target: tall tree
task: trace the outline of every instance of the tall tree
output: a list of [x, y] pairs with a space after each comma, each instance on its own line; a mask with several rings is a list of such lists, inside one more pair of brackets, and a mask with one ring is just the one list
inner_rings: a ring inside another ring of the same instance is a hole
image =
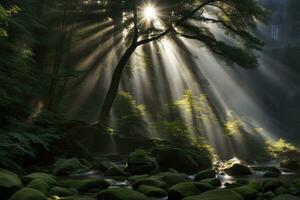
[[[257, 58], [252, 50], [260, 50], [264, 43], [251, 32], [258, 23], [266, 21], [267, 13], [257, 0], [175, 0], [151, 1], [154, 7], [157, 7], [162, 14], [159, 18], [164, 23], [162, 28], [156, 27], [151, 23], [147, 25], [142, 21], [149, 20], [156, 20], [144, 15], [155, 15], [155, 10], [144, 11], [145, 7], [144, 1], [137, 0], [133, 1], [124, 1], [123, 10], [129, 13], [133, 17], [130, 17], [130, 23], [132, 26], [130, 43], [114, 70], [110, 85], [102, 106], [99, 122], [101, 126], [106, 124], [111, 108], [118, 92], [118, 89], [124, 69], [131, 56], [138, 47], [148, 43], [160, 40], [161, 38], [173, 35], [199, 41], [210, 49], [212, 53], [218, 55], [224, 59], [235, 63], [244, 68], [251, 69], [258, 66]], [[235, 45], [229, 44], [223, 41], [219, 41], [211, 30], [209, 24], [215, 24], [222, 29], [233, 38], [239, 40], [239, 44]]]

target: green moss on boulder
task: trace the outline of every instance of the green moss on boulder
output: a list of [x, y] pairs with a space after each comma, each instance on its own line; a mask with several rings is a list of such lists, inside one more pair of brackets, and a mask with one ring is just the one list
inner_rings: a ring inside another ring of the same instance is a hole
[[216, 173], [215, 171], [211, 169], [209, 169], [201, 171], [196, 174], [194, 179], [195, 181], [199, 181], [203, 179], [211, 178], [215, 178], [216, 174]]
[[49, 191], [49, 195], [56, 195], [60, 197], [70, 196], [76, 194], [77, 192], [78, 191], [74, 189], [72, 190], [67, 188], [59, 187], [52, 187]]
[[177, 183], [188, 182], [192, 180], [185, 174], [179, 173], [163, 172], [161, 173], [160, 173], [154, 176], [153, 177], [157, 178], [165, 183], [170, 187], [172, 187], [174, 185], [179, 184]]
[[35, 189], [31, 188], [23, 188], [12, 195], [9, 199], [10, 200], [47, 200], [47, 197], [41, 192]]
[[200, 190], [197, 188], [193, 182], [186, 182], [184, 183], [180, 183], [175, 185], [169, 189], [168, 196], [168, 200], [180, 200], [186, 197], [195, 195], [200, 194]]
[[154, 157], [153, 158], [149, 152], [142, 150], [136, 150], [136, 151], [130, 154], [128, 159], [127, 162], [127, 166], [125, 170], [130, 173], [133, 174], [137, 175], [142, 174], [153, 173], [157, 171], [158, 171], [158, 165], [156, 160]]
[[141, 193], [127, 188], [115, 188], [113, 189], [109, 189], [99, 193], [97, 196], [97, 199], [100, 200], [150, 200], [149, 197], [148, 197]]
[[273, 200], [300, 200], [300, 198], [299, 197], [288, 194], [282, 194], [284, 195], [280, 195], [272, 199]]
[[232, 190], [228, 189], [223, 189], [225, 190], [213, 190], [203, 193], [199, 195], [189, 197], [182, 199], [185, 200], [243, 200], [243, 197], [239, 194]]
[[126, 177], [130, 175], [128, 172], [126, 172], [120, 167], [116, 165], [113, 165], [115, 166], [111, 166], [105, 173], [105, 176], [116, 177]]
[[63, 186], [69, 188], [74, 188], [81, 192], [87, 192], [94, 189], [99, 189], [99, 190], [103, 189], [107, 189], [109, 186], [108, 182], [101, 178], [98, 178], [94, 179], [70, 179], [63, 181]]
[[28, 188], [32, 188], [37, 190], [41, 192], [46, 195], [47, 195], [50, 187], [43, 179], [35, 179], [31, 181], [27, 186]]
[[89, 167], [81, 163], [79, 159], [75, 158], [71, 158], [69, 159], [59, 159], [54, 163], [52, 172], [53, 174], [62, 176], [67, 175], [74, 174], [74, 173], [87, 171], [89, 168]]
[[27, 175], [22, 178], [22, 182], [25, 184], [27, 184], [35, 179], [39, 179], [42, 180], [48, 184], [48, 185], [53, 186], [59, 185], [58, 179], [54, 176], [55, 175], [39, 172], [35, 172], [37, 173], [32, 173]]
[[207, 178], [209, 179], [204, 179], [199, 182], [202, 183], [207, 183], [213, 186], [217, 187], [221, 186], [221, 181], [219, 179], [215, 178]]
[[22, 184], [18, 176], [14, 173], [4, 169], [0, 169], [0, 199], [5, 199], [10, 196], [16, 191], [22, 187]]
[[137, 190], [139, 192], [147, 196], [152, 197], [163, 197], [167, 196], [167, 192], [164, 190], [156, 187], [144, 185], [140, 185]]
[[146, 185], [155, 187], [163, 189], [167, 189], [168, 187], [168, 185], [164, 182], [163, 182], [156, 178], [143, 178], [145, 179], [140, 179], [136, 181], [132, 184], [133, 189], [137, 189], [140, 185]]

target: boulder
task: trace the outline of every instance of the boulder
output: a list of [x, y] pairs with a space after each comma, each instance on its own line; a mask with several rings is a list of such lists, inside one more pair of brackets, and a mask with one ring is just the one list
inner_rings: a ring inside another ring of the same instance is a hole
[[133, 189], [137, 189], [140, 185], [146, 185], [155, 187], [163, 189], [167, 189], [168, 187], [168, 185], [164, 182], [156, 178], [143, 178], [145, 179], [140, 179], [136, 181], [132, 184]]
[[48, 194], [48, 191], [50, 187], [43, 179], [35, 179], [31, 181], [27, 186], [28, 188], [32, 188], [37, 190], [41, 192], [46, 195]]
[[287, 160], [284, 160], [280, 162], [280, 167], [285, 168], [291, 170], [296, 170], [300, 168], [300, 165], [298, 161], [291, 159]]
[[22, 187], [22, 184], [18, 176], [14, 173], [4, 169], [0, 169], [0, 199], [5, 199], [9, 197], [15, 192]]
[[185, 174], [179, 173], [163, 172], [164, 173], [160, 173], [152, 177], [157, 178], [165, 183], [170, 187], [179, 183], [191, 181], [191, 179]]
[[221, 181], [219, 179], [215, 178], [207, 178], [209, 179], [204, 179], [199, 182], [202, 183], [206, 183], [211, 185], [215, 187], [217, 187], [221, 186]]
[[27, 175], [22, 178], [22, 182], [25, 184], [27, 184], [32, 181], [36, 179], [42, 180], [46, 183], [51, 186], [55, 186], [59, 184], [58, 180], [54, 175], [40, 172], [34, 172], [36, 173], [32, 173]]
[[210, 158], [208, 152], [200, 151], [192, 149], [183, 149], [165, 145], [159, 145], [155, 147], [154, 147], [151, 152], [156, 159], [158, 163], [160, 168], [162, 171], [166, 171], [170, 168], [174, 169], [177, 171], [182, 172], [188, 174], [193, 174], [199, 171], [199, 170], [203, 170], [209, 168], [212, 166]]
[[141, 179], [148, 178], [151, 176], [149, 175], [145, 175], [147, 174], [143, 175], [136, 175], [129, 177], [129, 179], [128, 180], [132, 182], [134, 182]]
[[77, 193], [77, 190], [73, 189], [73, 190], [67, 188], [59, 187], [52, 187], [49, 191], [49, 195], [55, 195], [60, 197], [64, 197], [73, 195]]
[[168, 200], [180, 200], [186, 197], [192, 196], [200, 194], [200, 190], [196, 187], [194, 183], [190, 182], [186, 182], [184, 183], [180, 183], [175, 185], [169, 189], [168, 194]]
[[271, 172], [276, 173], [280, 175], [281, 173], [281, 171], [277, 168], [273, 166], [253, 166], [249, 168], [252, 169], [250, 170], [256, 171]]
[[10, 197], [9, 200], [47, 200], [47, 197], [41, 192], [35, 189], [31, 188], [24, 188], [20, 190], [19, 190]]
[[156, 187], [144, 185], [140, 185], [137, 190], [139, 192], [147, 196], [152, 197], [163, 197], [167, 196], [167, 192], [164, 190]]
[[276, 195], [280, 195], [288, 193], [287, 189], [285, 187], [281, 186], [277, 188], [276, 187], [275, 193]]
[[258, 189], [257, 191], [257, 186], [256, 186], [252, 183], [249, 184], [235, 188], [233, 190], [238, 193], [242, 196], [243, 196], [245, 200], [250, 200], [255, 199], [255, 198], [257, 195], [259, 191]]
[[263, 194], [263, 195], [265, 199], [271, 199], [275, 197], [276, 196], [272, 191], [268, 191]]
[[299, 197], [288, 194], [282, 194], [284, 195], [280, 195], [274, 198], [271, 199], [273, 200], [300, 200], [300, 198]]
[[97, 199], [100, 200], [150, 200], [149, 197], [148, 197], [141, 193], [127, 188], [112, 188], [114, 189], [109, 189], [101, 192], [97, 195]]
[[223, 189], [225, 190], [213, 190], [203, 193], [199, 195], [189, 197], [182, 199], [185, 200], [243, 200], [243, 197], [237, 193], [232, 190], [228, 189]]
[[266, 172], [263, 176], [263, 177], [270, 178], [276, 178], [280, 176], [280, 174], [274, 172], [268, 171], [270, 172]]
[[129, 172], [129, 173], [137, 175], [150, 173], [150, 174], [155, 172], [158, 171], [158, 165], [156, 159], [152, 157], [150, 153], [143, 150], [137, 150], [129, 155], [129, 157], [127, 161], [127, 165], [125, 171]]
[[94, 189], [102, 190], [103, 189], [107, 189], [109, 186], [108, 182], [101, 178], [97, 178], [93, 179], [92, 178], [88, 179], [72, 179], [64, 180], [63, 182], [63, 186], [69, 188], [74, 188], [81, 192], [87, 192]]
[[56, 175], [62, 176], [69, 175], [80, 172], [85, 172], [89, 169], [88, 166], [85, 165], [81, 163], [79, 159], [75, 158], [71, 158], [69, 159], [59, 159], [54, 163], [52, 173]]
[[[96, 200], [96, 199], [89, 196], [70, 196], [66, 197], [62, 197], [58, 200]], [[55, 198], [54, 200], [56, 200]]]
[[195, 185], [199, 190], [204, 192], [215, 189], [216, 187], [208, 183], [194, 182]]
[[128, 172], [126, 172], [120, 167], [116, 165], [111, 166], [109, 169], [106, 170], [105, 175], [105, 176], [114, 177], [126, 177], [130, 175]]
[[223, 169], [225, 173], [231, 176], [241, 176], [253, 174], [252, 173], [251, 171], [247, 166], [237, 163], [234, 164], [229, 166]]
[[196, 174], [194, 179], [195, 181], [199, 181], [203, 179], [211, 178], [215, 178], [216, 177], [216, 173], [215, 171], [211, 169], [209, 169], [201, 171]]
[[268, 180], [264, 180], [262, 184], [262, 185], [264, 189], [264, 191], [273, 191], [277, 188], [281, 186], [285, 186], [283, 182], [281, 180], [275, 179], [266, 179]]

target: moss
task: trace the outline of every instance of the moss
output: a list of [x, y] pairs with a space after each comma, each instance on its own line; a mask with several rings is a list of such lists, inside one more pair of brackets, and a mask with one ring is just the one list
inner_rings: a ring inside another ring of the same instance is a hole
[[207, 191], [215, 189], [216, 187], [212, 185], [207, 183], [196, 182], [194, 183], [195, 185], [199, 190], [204, 192]]
[[282, 194], [284, 195], [280, 195], [272, 199], [273, 200], [300, 200], [300, 198], [297, 197], [289, 194]]
[[71, 179], [63, 181], [63, 185], [66, 187], [70, 188], [74, 188], [81, 192], [86, 192], [93, 189], [106, 189], [110, 186], [109, 185], [105, 180], [101, 178], [96, 178], [98, 179]]
[[61, 197], [74, 195], [75, 192], [76, 194], [76, 190], [74, 191], [71, 190], [66, 188], [60, 187], [54, 187], [49, 190], [49, 195], [56, 195]]
[[155, 187], [144, 185], [140, 185], [138, 189], [136, 190], [139, 192], [147, 196], [152, 197], [163, 197], [167, 196], [167, 192], [165, 190]]
[[31, 181], [27, 186], [27, 187], [35, 189], [41, 192], [46, 195], [48, 194], [48, 191], [50, 187], [43, 179], [35, 179]]
[[268, 190], [272, 191], [281, 186], [284, 186], [284, 184], [281, 180], [275, 179], [268, 179], [263, 181], [263, 185], [264, 191], [270, 191]]
[[196, 195], [200, 193], [200, 189], [199, 191], [197, 187], [196, 187], [194, 183], [190, 182], [185, 182], [187, 183], [180, 183], [175, 185], [169, 189], [168, 195], [168, 199], [171, 200], [179, 200], [186, 197]]
[[[70, 196], [68, 197], [63, 197], [58, 200], [95, 200], [97, 199], [87, 196]], [[55, 199], [54, 199], [52, 200], [57, 200]], [[50, 198], [49, 200], [51, 200]]]
[[22, 187], [22, 184], [19, 178], [15, 173], [2, 169], [0, 169], [0, 199], [5, 199], [10, 196], [16, 191]]
[[179, 183], [190, 181], [192, 180], [186, 175], [181, 173], [180, 173], [162, 172], [164, 173], [160, 173], [154, 176], [154, 177], [159, 179], [160, 180], [164, 182], [170, 187]]
[[130, 174], [124, 171], [121, 167], [115, 165], [111, 167], [105, 172], [105, 176], [109, 176], [112, 177], [116, 176], [121, 177], [126, 177], [130, 175]]
[[47, 198], [44, 194], [39, 191], [35, 189], [29, 188], [23, 188], [12, 195], [9, 199], [10, 200], [47, 200]]
[[150, 173], [150, 174], [155, 172], [158, 171], [158, 165], [156, 159], [153, 157], [152, 157], [150, 153], [143, 150], [136, 150], [135, 152], [131, 153], [127, 161], [127, 165], [126, 170], [127, 171], [133, 174], [138, 174], [136, 175], [143, 174]]
[[224, 190], [212, 190], [199, 195], [189, 197], [182, 199], [185, 200], [243, 200], [243, 197], [237, 193], [232, 190], [228, 189]]
[[197, 173], [194, 180], [197, 181], [199, 181], [203, 179], [211, 178], [215, 178], [216, 174], [217, 173], [213, 170], [209, 169], [208, 170], [204, 170]]
[[58, 185], [59, 185], [58, 180], [54, 175], [49, 174], [40, 172], [35, 172], [37, 173], [32, 173], [27, 175], [22, 178], [22, 182], [23, 180], [24, 184], [28, 184], [30, 182], [35, 179], [39, 179], [44, 181], [45, 182], [49, 185], [51, 186]]
[[141, 185], [146, 185], [155, 187], [163, 189], [167, 189], [168, 187], [169, 186], [165, 183], [161, 181], [156, 178], [143, 178], [145, 179], [140, 179], [133, 183], [133, 185], [132, 185], [134, 189], [136, 189]]
[[256, 188], [251, 185], [253, 184], [249, 184], [239, 187], [233, 189], [234, 191], [238, 193], [242, 196], [243, 196], [245, 200], [250, 200], [255, 199], [256, 196], [259, 191], [255, 189]]
[[128, 180], [132, 182], [134, 182], [141, 179], [148, 178], [151, 176], [146, 174], [144, 175], [137, 175], [129, 177], [129, 179]]
[[80, 171], [84, 171], [88, 170], [88, 167], [82, 164], [79, 160], [80, 159], [75, 158], [71, 158], [69, 159], [59, 159], [54, 163], [52, 172], [56, 175], [69, 175], [76, 172]]
[[202, 183], [207, 183], [213, 186], [217, 187], [221, 186], [221, 183], [219, 179], [215, 178], [210, 178], [208, 179], [204, 179], [199, 182]]
[[102, 192], [98, 194], [97, 199], [100, 200], [150, 200], [148, 197], [141, 193], [127, 188], [116, 188], [112, 189], [109, 189]]
[[278, 187], [275, 191], [275, 194], [278, 195], [280, 195], [288, 193], [287, 189], [286, 188], [281, 186], [282, 187]]

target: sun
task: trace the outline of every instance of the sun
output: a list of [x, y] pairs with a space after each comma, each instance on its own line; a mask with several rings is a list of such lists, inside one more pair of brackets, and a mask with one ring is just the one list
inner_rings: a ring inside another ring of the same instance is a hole
[[147, 5], [149, 6], [145, 6], [145, 8], [143, 10], [144, 17], [148, 20], [154, 19], [157, 15], [157, 10], [151, 5]]

